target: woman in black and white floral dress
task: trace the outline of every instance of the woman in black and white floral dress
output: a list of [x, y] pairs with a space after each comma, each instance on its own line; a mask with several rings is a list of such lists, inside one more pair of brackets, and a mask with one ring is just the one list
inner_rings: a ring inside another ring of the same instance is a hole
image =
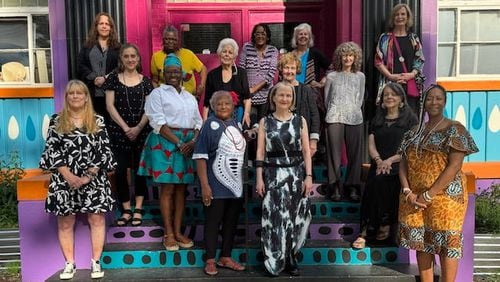
[[91, 278], [101, 278], [104, 274], [99, 263], [105, 239], [105, 218], [104, 213], [111, 211], [114, 205], [114, 200], [111, 195], [110, 183], [106, 174], [116, 166], [110, 146], [109, 139], [105, 128], [103, 116], [95, 115], [91, 101], [89, 91], [85, 84], [78, 80], [71, 80], [66, 87], [64, 107], [61, 112], [53, 117], [50, 123], [45, 148], [40, 159], [40, 168], [52, 172], [45, 207], [46, 211], [58, 215], [58, 236], [62, 251], [66, 261], [65, 267], [59, 279], [71, 279], [76, 271], [74, 256], [74, 227], [76, 219], [76, 213], [87, 213], [90, 228], [92, 247]]
[[310, 152], [307, 124], [304, 118], [292, 112], [295, 100], [294, 86], [286, 82], [279, 82], [269, 93], [270, 109], [273, 113], [268, 115], [261, 120], [259, 126], [258, 143], [256, 163], [256, 193], [263, 198], [262, 209], [262, 229], [261, 238], [265, 256], [264, 264], [267, 270], [271, 275], [276, 276], [285, 268], [293, 276], [299, 275], [296, 259], [296, 255], [304, 244], [306, 239], [311, 218], [309, 196], [312, 186], [312, 164]]

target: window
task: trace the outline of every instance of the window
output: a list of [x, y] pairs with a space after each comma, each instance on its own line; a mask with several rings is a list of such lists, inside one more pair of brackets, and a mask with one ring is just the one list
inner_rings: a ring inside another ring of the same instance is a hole
[[49, 25], [48, 14], [22, 13], [23, 14], [15, 13], [9, 14], [0, 12], [0, 85], [20, 85], [47, 84], [52, 82], [52, 76]]
[[441, 1], [439, 10], [437, 68], [438, 77], [457, 78], [467, 78], [476, 79], [480, 77], [487, 78], [500, 77], [500, 64], [496, 63], [500, 49], [500, 6], [490, 6], [453, 5], [453, 2], [447, 1]]
[[182, 43], [183, 47], [189, 49], [195, 53], [200, 54], [209, 51], [214, 54], [216, 53], [220, 40], [231, 37], [231, 24], [221, 23], [194, 24], [193, 23], [189, 24], [181, 24], [182, 36]]

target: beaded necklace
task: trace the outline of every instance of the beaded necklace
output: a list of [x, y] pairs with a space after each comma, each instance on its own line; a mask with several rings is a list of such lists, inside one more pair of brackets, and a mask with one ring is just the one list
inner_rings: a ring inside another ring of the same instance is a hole
[[[140, 120], [140, 115], [141, 115], [139, 110], [139, 114], [135, 114], [132, 110], [131, 105], [130, 107], [130, 102], [128, 90], [129, 86], [127, 86], [124, 73], [122, 73], [123, 79], [123, 84], [125, 88], [126, 99], [129, 113], [130, 113], [132, 117], [132, 121], [137, 124]], [[141, 101], [140, 105], [141, 105], [140, 109], [143, 109], [144, 107], [144, 95], [145, 97], [143, 81], [141, 80], [139, 84], [141, 88]], [[131, 88], [134, 87], [133, 85]]]

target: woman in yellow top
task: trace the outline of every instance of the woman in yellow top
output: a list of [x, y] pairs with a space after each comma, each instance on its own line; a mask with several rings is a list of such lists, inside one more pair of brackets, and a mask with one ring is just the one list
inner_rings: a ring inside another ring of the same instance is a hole
[[[458, 265], [458, 259], [462, 257], [463, 234], [462, 230], [467, 204], [466, 178], [461, 170], [463, 160], [465, 156], [478, 151], [473, 139], [463, 125], [458, 122], [445, 118], [443, 114], [446, 102], [446, 90], [438, 85], [433, 85], [425, 91], [423, 98], [423, 108], [420, 112], [419, 125], [406, 133], [401, 145], [400, 151], [401, 159], [399, 172], [402, 190], [399, 211], [399, 244], [404, 248], [416, 250], [421, 281], [433, 281], [433, 273], [434, 255], [439, 255], [440, 259], [442, 281], [455, 281]], [[428, 121], [424, 122], [424, 112], [428, 114]]]

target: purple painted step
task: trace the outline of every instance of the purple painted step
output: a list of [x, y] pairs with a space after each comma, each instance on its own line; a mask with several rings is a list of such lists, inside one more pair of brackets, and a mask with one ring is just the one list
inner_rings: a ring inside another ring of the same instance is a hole
[[[163, 228], [159, 226], [152, 226], [130, 227], [110, 227], [107, 233], [107, 243], [142, 242], [161, 242], [163, 235]], [[349, 241], [353, 241], [359, 232], [359, 224], [355, 223], [332, 223], [326, 222], [324, 223], [313, 223], [310, 225], [309, 236], [311, 240], [332, 240], [343, 239]], [[197, 225], [187, 225], [183, 233], [195, 241], [203, 241], [203, 224]], [[250, 240], [260, 239], [261, 225], [257, 223], [249, 224], [248, 231]], [[244, 241], [246, 234], [245, 225], [238, 225], [236, 238]]]

